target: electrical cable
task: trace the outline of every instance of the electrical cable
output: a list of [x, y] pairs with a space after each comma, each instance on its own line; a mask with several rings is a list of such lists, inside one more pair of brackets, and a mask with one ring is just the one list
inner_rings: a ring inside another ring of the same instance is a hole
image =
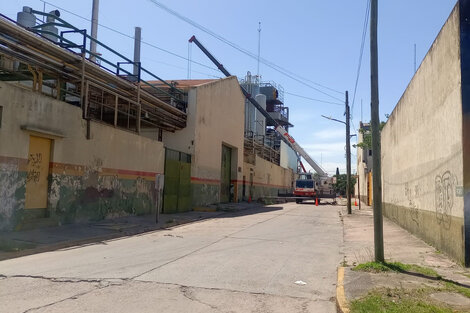
[[[155, 63], [163, 64], [168, 66], [176, 68], [187, 71], [187, 68], [186, 68], [172, 64], [160, 61], [159, 61], [145, 57], [142, 57], [142, 59]], [[205, 75], [208, 76], [218, 79], [223, 78], [220, 76], [216, 76], [212, 74], [207, 73], [194, 70], [191, 70], [191, 72], [192, 72]]]
[[369, 23], [369, 19], [370, 9], [371, 0], [367, 0], [366, 11], [363, 26], [362, 37], [359, 56], [359, 60], [358, 65], [356, 78], [354, 91], [352, 104], [351, 111], [355, 110], [354, 109], [355, 100], [360, 74], [362, 63], [363, 54], [365, 45], [365, 40], [367, 33], [367, 28]]
[[353, 96], [353, 102], [352, 100], [350, 119], [350, 125], [351, 123], [356, 134], [357, 130], [354, 124], [353, 119], [354, 111], [354, 107], [356, 96], [358, 84], [359, 81], [362, 64], [363, 55], [365, 44], [365, 40], [366, 38], [369, 21], [370, 8], [371, 0], [367, 0], [366, 9], [364, 20], [363, 27], [359, 57], [358, 65], [355, 84]]
[[[157, 46], [148, 42], [141, 40], [141, 43], [153, 48], [174, 56], [187, 61], [201, 66], [210, 69], [214, 71], [218, 71], [219, 70], [215, 68], [196, 61], [190, 60], [187, 58], [165, 49]], [[81, 19], [91, 22], [91, 21], [92, 20], [82, 16], [49, 2], [44, 0], [38, 0], [53, 7], [61, 10]], [[134, 37], [122, 32], [102, 24], [98, 23], [99, 26], [103, 28], [118, 34], [125, 37], [132, 39], [134, 39]], [[213, 76], [215, 75], [210, 75]]]
[[342, 103], [333, 102], [317, 99], [311, 98], [309, 97], [296, 94], [285, 91], [284, 92], [284, 93], [289, 95], [305, 99], [313, 101], [325, 103], [329, 104], [333, 104], [341, 106], [345, 105]]
[[[197, 28], [224, 43], [252, 58], [258, 61], [258, 56], [255, 54], [243, 48], [232, 42], [220, 35], [201, 25], [190, 19], [167, 7], [161, 3], [155, 0], [148, 0], [160, 8], [164, 10], [174, 16]], [[312, 81], [302, 77], [267, 60], [263, 58], [259, 58], [260, 62], [278, 72], [304, 85], [321, 93], [339, 101], [343, 100], [319, 89], [304, 82], [304, 81], [308, 81], [313, 84], [337, 93], [342, 94], [342, 92], [325, 86]]]

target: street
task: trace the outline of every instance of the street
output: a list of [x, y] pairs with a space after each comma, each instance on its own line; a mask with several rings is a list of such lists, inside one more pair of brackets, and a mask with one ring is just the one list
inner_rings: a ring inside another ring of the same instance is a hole
[[286, 203], [221, 215], [217, 218], [135, 236], [23, 257], [0, 262], [0, 301], [4, 312], [335, 312], [336, 267], [342, 262], [343, 229], [339, 214], [340, 207], [326, 204], [316, 206], [312, 203], [299, 204]]

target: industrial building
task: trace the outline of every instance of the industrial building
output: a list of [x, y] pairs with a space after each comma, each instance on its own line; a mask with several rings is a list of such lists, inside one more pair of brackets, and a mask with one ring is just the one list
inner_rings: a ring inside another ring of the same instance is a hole
[[[136, 59], [131, 60], [60, 18], [58, 12], [42, 13], [26, 7], [18, 15], [18, 23], [0, 16], [0, 230], [17, 230], [116, 217], [125, 215], [181, 212], [218, 203], [256, 200], [263, 197], [291, 191], [297, 170], [297, 155], [247, 103], [236, 77], [213, 80], [189, 80], [165, 81], [147, 69]], [[245, 80], [241, 84], [248, 84], [275, 119], [290, 127], [288, 112], [273, 83]], [[87, 49], [88, 42], [94, 42], [104, 54], [95, 53]], [[46, 24], [36, 25], [35, 14], [47, 16]], [[84, 41], [74, 42], [67, 38], [71, 34], [78, 35]], [[105, 53], [121, 60], [115, 63], [105, 58]]]

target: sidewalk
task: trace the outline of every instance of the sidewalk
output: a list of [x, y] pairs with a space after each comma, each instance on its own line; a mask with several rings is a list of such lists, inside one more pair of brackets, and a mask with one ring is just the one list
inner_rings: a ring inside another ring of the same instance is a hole
[[179, 225], [216, 217], [221, 215], [262, 206], [260, 203], [250, 203], [243, 202], [239, 203], [221, 204], [205, 207], [198, 211], [170, 214], [160, 214], [158, 224], [155, 215], [139, 216], [131, 216], [86, 223], [66, 225], [13, 232], [0, 232], [0, 260], [9, 259], [27, 255], [60, 249], [73, 246], [94, 243], [121, 237], [130, 236], [160, 229], [165, 229]]
[[[363, 205], [361, 210], [353, 206], [353, 215], [348, 215], [345, 207], [342, 211], [341, 215], [344, 225], [344, 261], [338, 272], [337, 301], [339, 312], [350, 312], [351, 302], [372, 294], [378, 297], [373, 298], [378, 304], [390, 298], [392, 306], [400, 301], [420, 299], [425, 303], [429, 303], [447, 308], [452, 312], [470, 312], [470, 271], [454, 262], [449, 258], [388, 219], [384, 217], [384, 235], [385, 259], [387, 263], [395, 262], [418, 265], [430, 271], [417, 267], [412, 267], [408, 270], [370, 272], [352, 270], [356, 265], [374, 260], [374, 242], [372, 209]], [[435, 312], [433, 311], [419, 311], [423, 312]]]

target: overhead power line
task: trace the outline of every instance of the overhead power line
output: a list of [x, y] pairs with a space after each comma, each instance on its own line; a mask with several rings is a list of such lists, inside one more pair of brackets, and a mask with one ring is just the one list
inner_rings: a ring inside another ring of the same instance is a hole
[[[185, 57], [165, 49], [157, 46], [153, 44], [142, 40], [141, 43], [150, 47], [161, 51], [176, 57], [190, 62], [201, 66], [214, 71], [219, 71], [215, 68], [196, 61], [191, 60]], [[58, 9], [68, 13], [74, 16], [90, 22], [92, 20], [85, 17], [63, 8], [44, 0], [38, 0], [50, 6]], [[115, 29], [99, 23], [98, 25], [103, 28], [120, 35], [134, 40], [134, 37]], [[213, 74], [209, 76], [214, 76]]]
[[365, 45], [365, 41], [367, 33], [370, 12], [370, 8], [371, 0], [367, 0], [366, 10], [364, 19], [362, 35], [360, 50], [359, 57], [357, 72], [354, 91], [352, 104], [351, 111], [355, 112], [354, 111], [354, 107], [357, 90], [360, 74], [362, 63], [364, 49]]
[[328, 101], [317, 99], [316, 99], [309, 97], [296, 94], [285, 91], [284, 92], [284, 93], [289, 95], [305, 99], [313, 101], [318, 102], [324, 103], [337, 105], [342, 106], [344, 106], [344, 103], [341, 103]]
[[[160, 8], [174, 16], [197, 28], [213, 37], [237, 50], [250, 57], [258, 61], [258, 55], [253, 53], [246, 49], [230, 41], [222, 36], [218, 34], [190, 19], [171, 9], [159, 2], [155, 0], [148, 0]], [[334, 96], [311, 85], [306, 83], [306, 81], [310, 83], [325, 89], [341, 94], [343, 94], [343, 92], [334, 89], [312, 81], [296, 74], [290, 71], [279, 66], [274, 63], [263, 58], [259, 58], [260, 62], [278, 72], [316, 91], [339, 101], [343, 100]]]

